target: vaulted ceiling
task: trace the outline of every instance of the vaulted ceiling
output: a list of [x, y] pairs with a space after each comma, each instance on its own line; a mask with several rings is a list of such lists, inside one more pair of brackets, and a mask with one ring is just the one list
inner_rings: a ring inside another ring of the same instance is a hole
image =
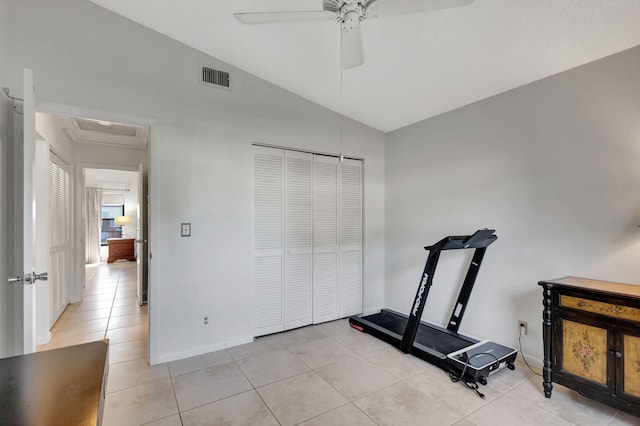
[[477, 0], [469, 6], [400, 16], [368, 19], [363, 22], [365, 64], [343, 72], [340, 60], [340, 24], [332, 21], [259, 25], [243, 25], [232, 16], [234, 12], [297, 10], [322, 10], [322, 0], [90, 0], [99, 5], [330, 109], [384, 132], [393, 130], [635, 46], [640, 45], [640, 0]]

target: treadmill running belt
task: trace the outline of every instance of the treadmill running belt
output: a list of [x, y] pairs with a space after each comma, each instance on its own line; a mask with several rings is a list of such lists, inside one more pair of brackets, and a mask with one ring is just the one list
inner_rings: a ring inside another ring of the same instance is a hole
[[[417, 343], [441, 353], [445, 355], [449, 353], [457, 351], [476, 342], [475, 340], [465, 339], [459, 336], [455, 336], [439, 330], [420, 324], [414, 343]], [[388, 312], [381, 312], [366, 317], [366, 320], [399, 335], [403, 335], [407, 322], [405, 317]]]

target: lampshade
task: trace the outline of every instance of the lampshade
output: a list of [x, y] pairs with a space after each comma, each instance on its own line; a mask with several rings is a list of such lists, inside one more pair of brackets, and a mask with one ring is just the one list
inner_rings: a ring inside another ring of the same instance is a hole
[[121, 226], [123, 225], [127, 225], [131, 224], [131, 217], [129, 216], [119, 216], [114, 219], [115, 225]]

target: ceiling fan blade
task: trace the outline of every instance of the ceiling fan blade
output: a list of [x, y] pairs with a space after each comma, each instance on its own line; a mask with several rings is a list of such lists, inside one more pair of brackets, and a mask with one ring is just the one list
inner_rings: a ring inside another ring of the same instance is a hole
[[342, 30], [342, 65], [344, 70], [354, 68], [363, 64], [364, 62], [364, 57], [363, 42], [361, 26], [358, 26], [349, 30]]
[[322, 10], [324, 11], [292, 11], [270, 12], [240, 13], [233, 13], [234, 17], [240, 22], [244, 24], [265, 24], [291, 22], [302, 22], [328, 20], [336, 20], [336, 13]]
[[476, 0], [374, 0], [367, 8], [367, 14], [373, 16], [396, 16], [427, 11], [467, 6], [473, 3]]

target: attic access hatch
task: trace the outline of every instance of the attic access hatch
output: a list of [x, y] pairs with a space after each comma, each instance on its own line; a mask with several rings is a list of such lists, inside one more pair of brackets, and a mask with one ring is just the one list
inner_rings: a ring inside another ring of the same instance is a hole
[[95, 120], [80, 118], [72, 118], [69, 120], [72, 126], [63, 128], [68, 136], [75, 142], [81, 143], [110, 145], [124, 148], [141, 149], [146, 149], [148, 144], [149, 136], [149, 128], [144, 126], [138, 126]]

